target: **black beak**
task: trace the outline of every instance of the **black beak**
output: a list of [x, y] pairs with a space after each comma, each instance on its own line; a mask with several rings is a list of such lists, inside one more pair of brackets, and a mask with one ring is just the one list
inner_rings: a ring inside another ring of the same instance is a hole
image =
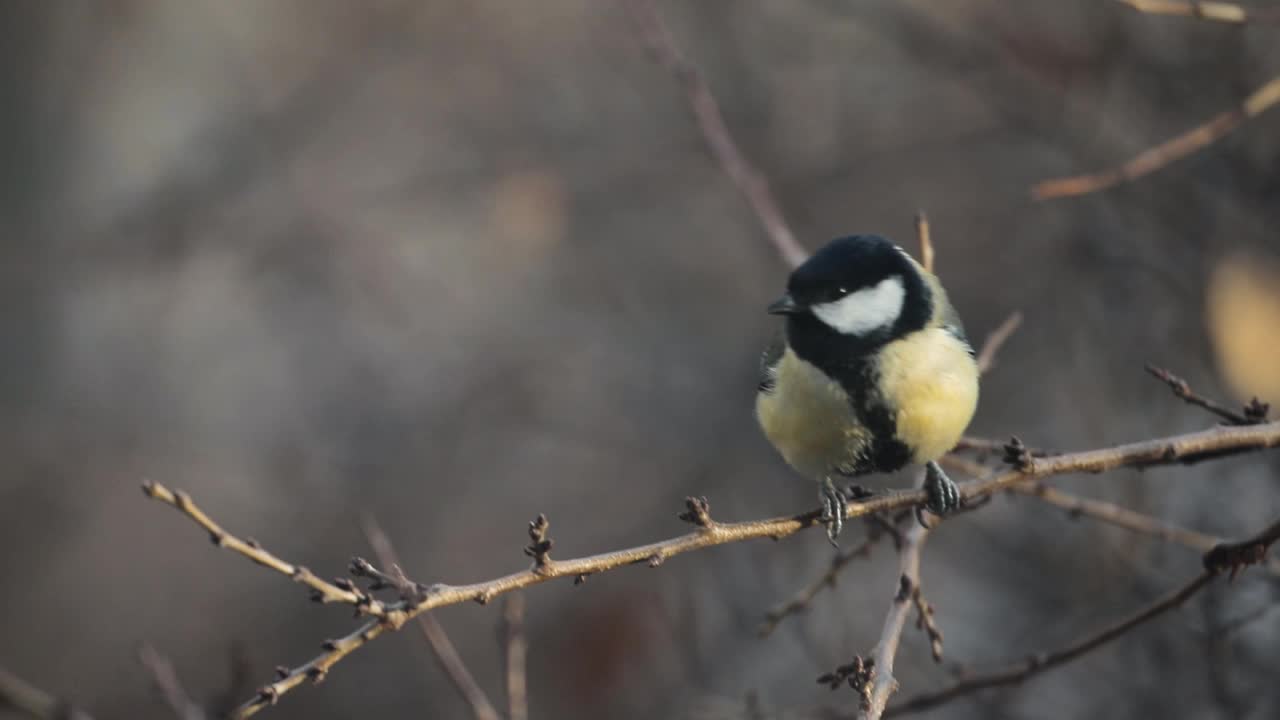
[[796, 302], [790, 294], [784, 294], [783, 296], [768, 306], [767, 311], [769, 314], [782, 315], [791, 315], [801, 313], [805, 308]]

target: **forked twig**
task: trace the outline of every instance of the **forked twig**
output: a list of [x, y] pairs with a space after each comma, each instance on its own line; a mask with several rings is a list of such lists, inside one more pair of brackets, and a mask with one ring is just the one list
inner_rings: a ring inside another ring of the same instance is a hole
[[942, 689], [913, 695], [888, 708], [883, 717], [896, 717], [932, 708], [954, 699], [983, 689], [1020, 683], [1036, 675], [1075, 659], [1123, 635], [1134, 628], [1180, 605], [1210, 583], [1217, 575], [1217, 571], [1207, 570], [1182, 587], [1153, 602], [1127, 618], [1088, 635], [1065, 647], [1054, 651], [1035, 654], [998, 670], [962, 678]]
[[[443, 627], [431, 612], [424, 612], [416, 617], [417, 624], [437, 660], [459, 693], [469, 705], [476, 720], [499, 720], [501, 716], [469, 670]], [[390, 580], [391, 585], [402, 585], [409, 581], [404, 576], [399, 559], [388, 535], [371, 515], [365, 515], [362, 519], [361, 526], [367, 541], [381, 565], [392, 569], [394, 575]], [[415, 593], [416, 589], [409, 591], [401, 590], [402, 597]]]

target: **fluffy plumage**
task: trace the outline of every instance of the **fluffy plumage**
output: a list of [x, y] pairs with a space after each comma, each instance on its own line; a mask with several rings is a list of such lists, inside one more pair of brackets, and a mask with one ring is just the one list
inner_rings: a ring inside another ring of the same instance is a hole
[[954, 447], [973, 416], [978, 398], [978, 371], [962, 326], [939, 281], [894, 244], [878, 236], [864, 235], [834, 240], [794, 271], [788, 281], [787, 294], [769, 310], [787, 317], [784, 337], [764, 353], [755, 411], [766, 436], [797, 471], [820, 481], [831, 492], [830, 476], [895, 471], [910, 463], [929, 464]]

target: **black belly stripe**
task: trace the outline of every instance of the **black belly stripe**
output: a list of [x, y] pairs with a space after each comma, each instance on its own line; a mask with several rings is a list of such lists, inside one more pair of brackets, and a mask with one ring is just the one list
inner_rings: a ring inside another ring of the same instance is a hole
[[836, 376], [848, 396], [859, 421], [871, 432], [873, 439], [865, 457], [852, 466], [839, 468], [838, 472], [843, 475], [854, 476], [879, 472], [884, 473], [897, 471], [908, 464], [913, 454], [912, 449], [896, 437], [896, 414], [888, 408], [884, 400], [875, 389], [879, 387], [879, 372], [872, 358], [860, 358], [857, 362], [843, 369]]

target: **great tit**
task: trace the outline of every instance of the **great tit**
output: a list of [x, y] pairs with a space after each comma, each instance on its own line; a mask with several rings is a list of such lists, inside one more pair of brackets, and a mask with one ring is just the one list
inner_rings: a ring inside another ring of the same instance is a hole
[[818, 481], [827, 535], [834, 545], [843, 525], [848, 497], [832, 482], [832, 477], [894, 472], [909, 464], [925, 464], [928, 510], [940, 516], [959, 508], [959, 491], [935, 461], [957, 444], [977, 408], [979, 371], [959, 318], [938, 279], [892, 242], [877, 235], [856, 235], [831, 241], [791, 273], [783, 296], [767, 308], [769, 313], [785, 316], [785, 333], [763, 353], [755, 412], [765, 435], [795, 470]]

